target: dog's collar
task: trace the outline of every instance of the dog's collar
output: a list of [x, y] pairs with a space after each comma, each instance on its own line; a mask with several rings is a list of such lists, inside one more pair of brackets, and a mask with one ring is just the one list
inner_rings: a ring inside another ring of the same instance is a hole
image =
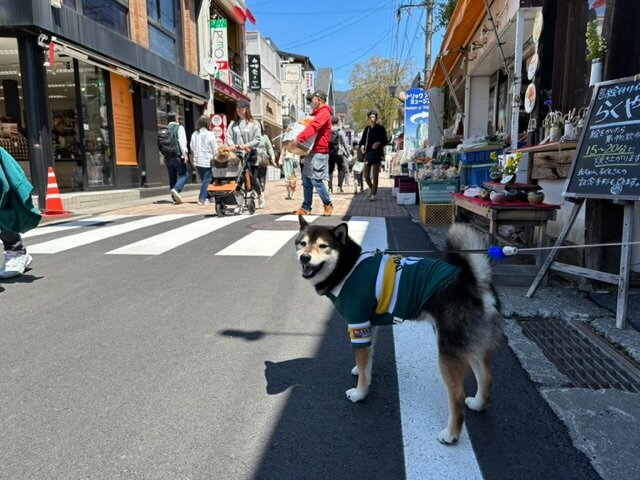
[[375, 256], [380, 251], [369, 251], [365, 252], [362, 252], [354, 265], [347, 275], [341, 280], [341, 282], [331, 289], [329, 292], [336, 297], [338, 297], [341, 291], [341, 290], [345, 283], [356, 269], [360, 263], [368, 258]]

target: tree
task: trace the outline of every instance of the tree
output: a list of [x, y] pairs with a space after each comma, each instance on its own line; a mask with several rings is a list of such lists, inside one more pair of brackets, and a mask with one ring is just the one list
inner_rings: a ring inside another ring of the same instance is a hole
[[389, 92], [389, 87], [396, 86], [396, 93], [408, 87], [409, 81], [408, 75], [409, 67], [399, 67], [396, 61], [378, 56], [373, 56], [365, 64], [356, 64], [351, 74], [350, 80], [352, 87], [349, 96], [352, 111], [351, 120], [357, 130], [361, 130], [368, 125], [366, 114], [369, 110], [375, 110], [378, 114], [378, 122], [389, 130], [398, 114], [399, 99]]
[[435, 30], [446, 29], [448, 26], [454, 11], [457, 5], [458, 0], [441, 0], [436, 6], [436, 12]]

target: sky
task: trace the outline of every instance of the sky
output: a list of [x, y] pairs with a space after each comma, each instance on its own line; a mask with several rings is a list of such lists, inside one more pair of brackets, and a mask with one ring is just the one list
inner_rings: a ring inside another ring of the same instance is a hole
[[[375, 55], [400, 61], [402, 66], [408, 62], [416, 67], [413, 76], [424, 69], [424, 44], [425, 8], [402, 9], [400, 22], [397, 21], [396, 11], [399, 5], [424, 3], [417, 0], [244, 0], [257, 20], [256, 26], [247, 21], [247, 30], [257, 30], [265, 37], [270, 37], [280, 50], [308, 56], [316, 69], [329, 67], [333, 68], [334, 88], [339, 91], [350, 89], [350, 75], [355, 63], [365, 63], [371, 57]], [[434, 32], [432, 43], [432, 62], [438, 53], [444, 31]]]

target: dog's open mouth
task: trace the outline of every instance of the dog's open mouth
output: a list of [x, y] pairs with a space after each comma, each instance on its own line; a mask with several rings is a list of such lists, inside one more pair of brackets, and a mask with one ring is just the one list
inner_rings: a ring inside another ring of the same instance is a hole
[[324, 262], [321, 263], [317, 265], [313, 265], [307, 264], [301, 265], [302, 271], [302, 276], [305, 278], [311, 278], [321, 269], [324, 264]]

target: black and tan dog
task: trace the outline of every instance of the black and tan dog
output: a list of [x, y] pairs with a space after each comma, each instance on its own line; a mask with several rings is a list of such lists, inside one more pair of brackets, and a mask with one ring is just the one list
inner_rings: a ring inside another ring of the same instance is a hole
[[[470, 409], [481, 411], [489, 401], [492, 378], [491, 371], [491, 358], [501, 339], [501, 316], [497, 297], [491, 283], [490, 265], [486, 255], [458, 253], [463, 251], [484, 249], [482, 239], [470, 226], [455, 223], [449, 230], [447, 241], [447, 255], [445, 260], [435, 260], [397, 257], [375, 252], [363, 252], [360, 246], [349, 237], [347, 224], [343, 223], [335, 227], [308, 224], [300, 215], [300, 232], [294, 241], [302, 276], [311, 282], [318, 294], [328, 296], [347, 323], [356, 361], [352, 374], [359, 376], [356, 387], [346, 391], [347, 397], [354, 402], [365, 400], [371, 380], [372, 358], [376, 326], [397, 323], [407, 320], [426, 320], [432, 322], [436, 329], [440, 369], [448, 391], [449, 417], [447, 427], [438, 433], [438, 440], [447, 445], [457, 441], [463, 424], [465, 403]], [[465, 398], [463, 383], [469, 365], [474, 372], [478, 387], [474, 397]]]

